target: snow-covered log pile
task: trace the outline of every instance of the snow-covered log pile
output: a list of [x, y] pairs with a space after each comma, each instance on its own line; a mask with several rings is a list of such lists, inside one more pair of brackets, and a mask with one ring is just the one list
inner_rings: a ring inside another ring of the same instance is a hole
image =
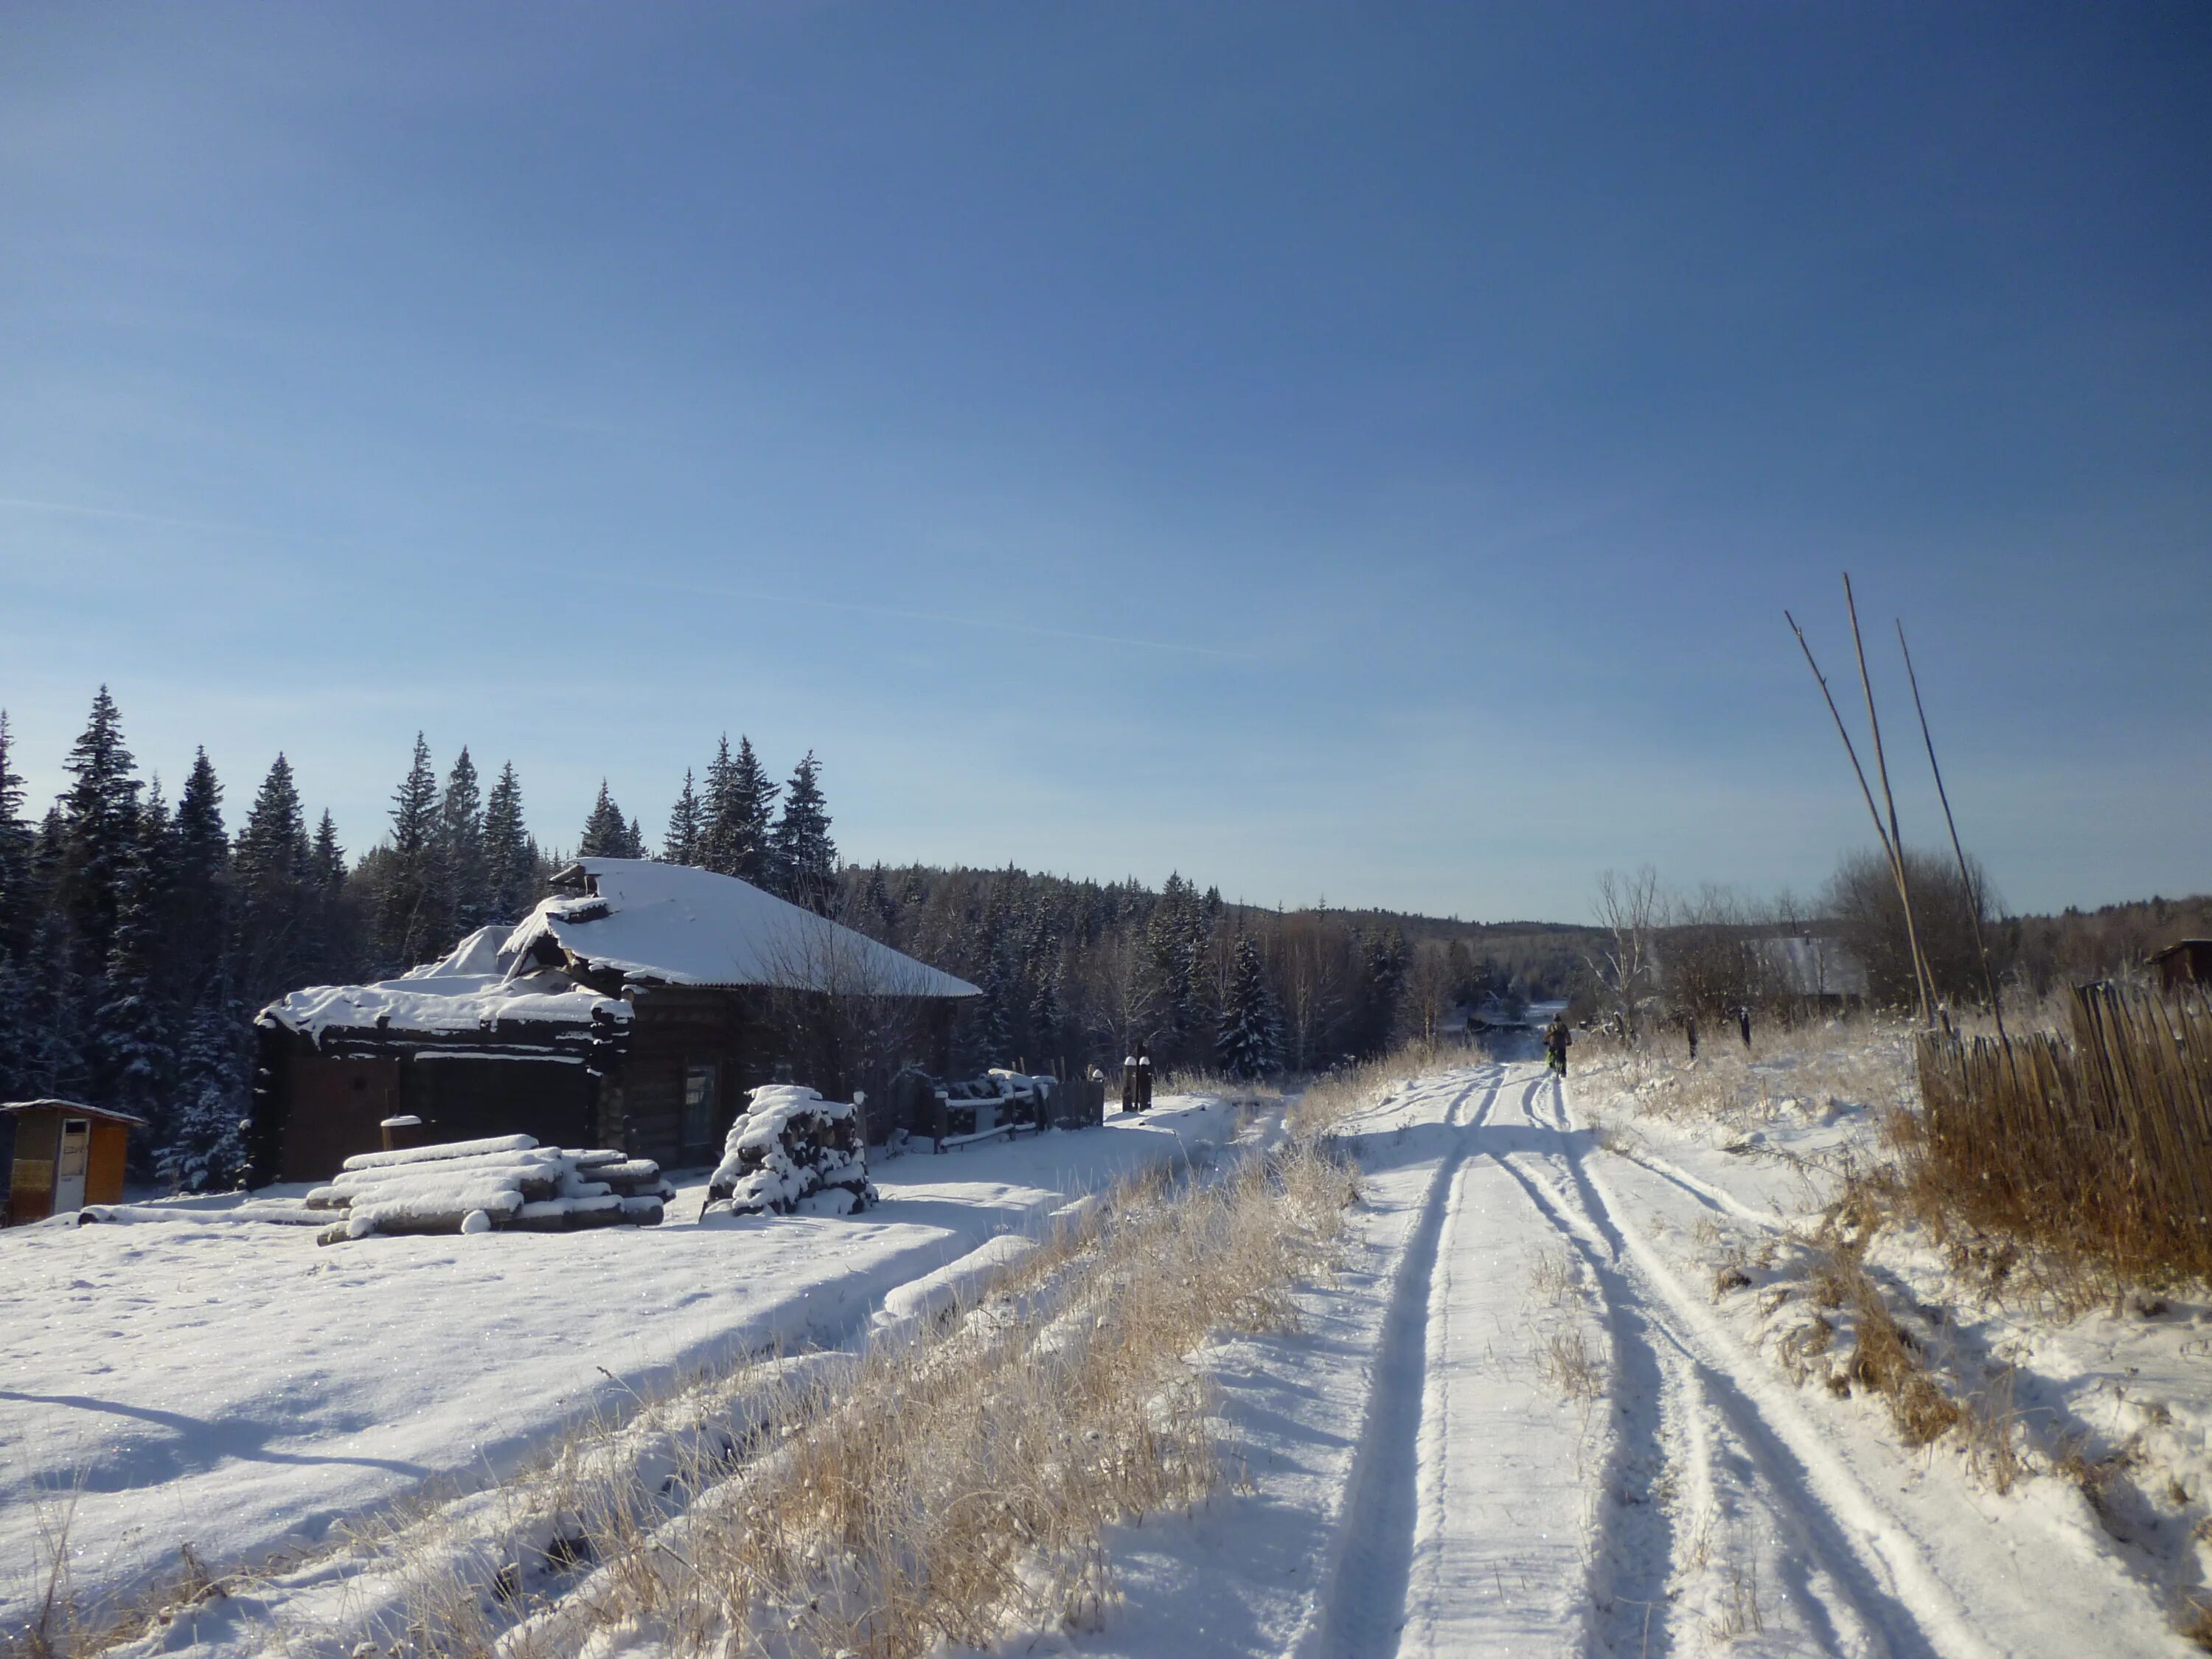
[[566, 1151], [542, 1146], [524, 1134], [357, 1155], [347, 1160], [334, 1182], [311, 1190], [302, 1201], [310, 1208], [346, 1212], [319, 1237], [319, 1243], [331, 1243], [374, 1234], [479, 1232], [491, 1230], [562, 1231], [599, 1226], [659, 1224], [673, 1191], [661, 1178], [658, 1164], [612, 1151]]
[[711, 1179], [707, 1208], [736, 1214], [788, 1213], [802, 1208], [812, 1213], [847, 1214], [874, 1204], [878, 1194], [867, 1177], [861, 1119], [857, 1104], [829, 1101], [811, 1087], [771, 1084], [750, 1090], [749, 1110], [735, 1121], [726, 1137], [724, 1157]]

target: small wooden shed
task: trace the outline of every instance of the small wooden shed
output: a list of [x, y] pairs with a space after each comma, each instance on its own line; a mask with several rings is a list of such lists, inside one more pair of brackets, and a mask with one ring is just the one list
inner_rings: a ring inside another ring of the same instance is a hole
[[44, 1099], [0, 1104], [0, 1116], [13, 1132], [5, 1224], [20, 1224], [80, 1210], [88, 1203], [114, 1203], [122, 1200], [129, 1130], [146, 1127], [144, 1120], [121, 1112], [61, 1100]]
[[2212, 990], [2212, 939], [2185, 939], [2152, 955], [2149, 962], [2160, 973], [2162, 988], [2171, 994], [2190, 987]]

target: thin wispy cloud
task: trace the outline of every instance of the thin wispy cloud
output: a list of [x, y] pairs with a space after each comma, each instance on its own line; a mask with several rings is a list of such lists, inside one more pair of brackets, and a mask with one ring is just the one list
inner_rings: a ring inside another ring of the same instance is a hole
[[1061, 629], [955, 613], [822, 599], [747, 587], [630, 577], [635, 586], [699, 596], [832, 611], [974, 629], [994, 635], [1014, 635], [1074, 642], [1112, 646], [1231, 661], [1261, 661], [1257, 653], [1138, 636]]

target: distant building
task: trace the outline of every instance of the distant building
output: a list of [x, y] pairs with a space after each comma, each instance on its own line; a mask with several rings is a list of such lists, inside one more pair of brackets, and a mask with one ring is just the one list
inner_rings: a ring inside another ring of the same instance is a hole
[[2162, 988], [2170, 994], [2187, 988], [2212, 988], [2212, 939], [2190, 939], [2179, 942], [2151, 955], [2149, 963], [2158, 973]]
[[546, 1144], [613, 1147], [672, 1168], [714, 1161], [747, 1088], [775, 1080], [780, 1066], [842, 1099], [853, 1087], [889, 1080], [837, 1074], [845, 1057], [806, 1043], [825, 1024], [813, 1016], [844, 998], [904, 1007], [915, 1052], [893, 1058], [948, 1071], [952, 1007], [977, 988], [732, 877], [653, 861], [586, 858], [556, 877], [559, 891], [515, 927], [480, 930], [443, 960], [377, 984], [304, 989], [272, 1004], [258, 1017], [258, 1059], [251, 1137], [253, 1182], [324, 1179], [349, 1156], [380, 1147], [386, 1119], [419, 1116], [426, 1143], [525, 1133]]
[[1864, 964], [1837, 939], [1818, 935], [1789, 935], [1755, 939], [1747, 942], [1759, 981], [1765, 986], [1770, 997], [1795, 999], [1818, 1005], [1839, 1006], [1865, 1001], [1869, 994], [1869, 978]]

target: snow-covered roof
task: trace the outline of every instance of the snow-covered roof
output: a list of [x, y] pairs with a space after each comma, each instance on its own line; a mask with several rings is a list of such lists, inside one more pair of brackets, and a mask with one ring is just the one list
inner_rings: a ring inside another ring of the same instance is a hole
[[69, 1115], [97, 1118], [139, 1127], [147, 1127], [147, 1119], [112, 1109], [56, 1098], [40, 1098], [0, 1104], [0, 1115], [21, 1115], [34, 1111], [52, 1110]]
[[319, 1037], [325, 1029], [385, 1028], [399, 1032], [433, 1035], [490, 1030], [507, 1022], [587, 1026], [598, 1009], [617, 1019], [629, 1018], [629, 1005], [592, 991], [555, 968], [531, 968], [501, 949], [509, 929], [493, 926], [469, 934], [445, 959], [413, 969], [398, 978], [367, 985], [307, 988], [272, 1004], [266, 1014], [287, 1028]]
[[1865, 996], [1869, 991], [1868, 975], [1863, 962], [1838, 941], [1820, 936], [1779, 936], [1755, 941], [1768, 970], [1790, 995]]
[[976, 987], [734, 878], [675, 864], [595, 857], [579, 860], [563, 880], [586, 888], [582, 895], [547, 899], [507, 937], [500, 950], [501, 960], [519, 959], [547, 938], [586, 967], [643, 981], [707, 987], [758, 986], [850, 994], [955, 998], [981, 994]]

